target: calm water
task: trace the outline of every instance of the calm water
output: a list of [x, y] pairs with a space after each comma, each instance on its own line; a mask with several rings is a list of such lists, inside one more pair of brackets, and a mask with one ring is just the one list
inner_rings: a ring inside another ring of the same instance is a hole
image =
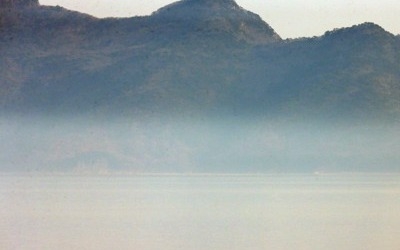
[[124, 177], [32, 176], [0, 176], [0, 249], [41, 249], [69, 249], [86, 249], [189, 250], [256, 250], [260, 249], [287, 250], [400, 250], [400, 175], [328, 175], [324, 176], [306, 175], [262, 175], [256, 176], [232, 175], [228, 176], [136, 176]]

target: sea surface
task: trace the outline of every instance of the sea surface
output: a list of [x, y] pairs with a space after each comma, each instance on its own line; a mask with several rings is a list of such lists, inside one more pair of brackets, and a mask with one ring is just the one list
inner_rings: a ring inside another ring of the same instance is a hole
[[0, 249], [5, 250], [100, 250], [104, 249], [163, 250], [361, 250], [400, 250], [400, 175], [385, 174], [345, 174], [331, 175], [311, 174], [307, 175], [147, 175], [125, 176], [71, 176], [7, 175], [0, 175]]

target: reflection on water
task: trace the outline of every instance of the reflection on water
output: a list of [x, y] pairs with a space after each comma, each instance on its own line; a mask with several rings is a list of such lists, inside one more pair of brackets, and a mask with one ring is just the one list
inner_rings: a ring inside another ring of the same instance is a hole
[[348, 175], [176, 175], [162, 176], [152, 175], [121, 177], [114, 176], [102, 177], [56, 176], [0, 176], [0, 249], [50, 249], [89, 249], [192, 250], [256, 250], [260, 249], [287, 250], [397, 250], [400, 245], [400, 176], [396, 175]]

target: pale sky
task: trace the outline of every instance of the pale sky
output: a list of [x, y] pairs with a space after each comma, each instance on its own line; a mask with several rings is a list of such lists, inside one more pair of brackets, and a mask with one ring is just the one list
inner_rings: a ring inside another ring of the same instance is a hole
[[[333, 28], [347, 27], [365, 22], [374, 22], [393, 34], [400, 34], [400, 2], [396, 0], [332, 0], [328, 1], [314, 0], [237, 0], [236, 2], [243, 7], [260, 15], [264, 21], [271, 25], [280, 36], [284, 38], [289, 38], [317, 36], [322, 35], [325, 31], [335, 29]], [[175, 1], [173, 0], [86, 0], [39, 0], [42, 5], [59, 5], [69, 9], [87, 13], [99, 17], [127, 17], [148, 15], [159, 8]]]

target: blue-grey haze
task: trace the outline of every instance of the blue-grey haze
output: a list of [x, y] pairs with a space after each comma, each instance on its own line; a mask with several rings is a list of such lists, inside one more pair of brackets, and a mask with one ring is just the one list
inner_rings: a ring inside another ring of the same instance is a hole
[[323, 36], [306, 39], [285, 40], [257, 15], [239, 7], [234, 0], [189, 0], [170, 5], [147, 17], [120, 19], [99, 19], [58, 7], [40, 6], [37, 0], [16, 0], [1, 3], [1, 18], [0, 65], [0, 172], [91, 173], [187, 173], [364, 172], [398, 172], [400, 160], [399, 151], [400, 90], [399, 85], [400, 39], [376, 24], [368, 23], [326, 32]]
[[121, 119], [117, 121], [99, 121], [83, 119], [39, 119], [26, 117], [17, 119], [3, 119], [0, 124], [0, 140], [7, 143], [0, 143], [0, 171], [5, 172], [112, 173], [193, 173], [242, 173], [327, 172], [398, 172], [400, 142], [400, 132], [397, 126], [377, 124], [373, 125], [356, 124], [317, 124], [258, 120], [253, 118], [248, 120], [223, 118], [210, 120], [183, 119], [173, 118], [143, 120]]

